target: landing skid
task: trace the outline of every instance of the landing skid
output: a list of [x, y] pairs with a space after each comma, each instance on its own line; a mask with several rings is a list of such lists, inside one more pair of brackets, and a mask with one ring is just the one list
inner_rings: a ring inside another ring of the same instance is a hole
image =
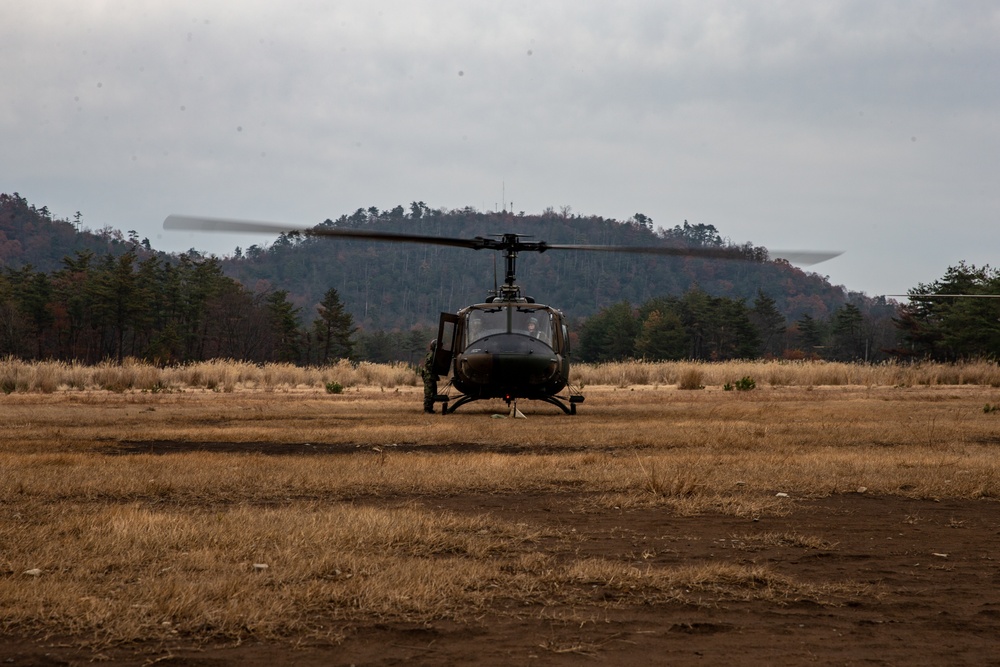
[[445, 399], [442, 404], [442, 415], [446, 415], [452, 413], [464, 404], [477, 400], [476, 398], [466, 395], [462, 395], [453, 405], [449, 407], [449, 400], [446, 395]]
[[[584, 402], [584, 396], [580, 395], [571, 395], [567, 397], [551, 396], [534, 399], [546, 402], [559, 407], [565, 414], [572, 415], [576, 415], [576, 404]], [[461, 406], [477, 400], [485, 400], [467, 395], [462, 395], [453, 404], [449, 406], [449, 397], [446, 395], [438, 395], [436, 399], [442, 402], [442, 414], [444, 415], [455, 412]], [[511, 401], [506, 401], [510, 405]]]
[[566, 399], [556, 396], [552, 396], [539, 399], [556, 406], [562, 409], [565, 414], [574, 415], [576, 414], [576, 404], [583, 402], [584, 398], [582, 395], [571, 395]]

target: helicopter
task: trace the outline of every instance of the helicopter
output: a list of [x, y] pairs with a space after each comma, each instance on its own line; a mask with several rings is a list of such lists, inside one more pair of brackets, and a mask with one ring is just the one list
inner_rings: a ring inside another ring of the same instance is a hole
[[[514, 413], [518, 399], [541, 401], [556, 406], [565, 414], [574, 415], [585, 397], [570, 385], [570, 337], [564, 314], [556, 308], [536, 302], [534, 298], [523, 294], [516, 280], [516, 261], [519, 253], [557, 251], [597, 251], [740, 260], [748, 260], [745, 249], [726, 247], [632, 246], [546, 243], [517, 233], [503, 233], [488, 237], [457, 238], [319, 226], [310, 228], [269, 222], [170, 214], [163, 222], [164, 230], [252, 233], [300, 233], [310, 236], [389, 242], [415, 243], [498, 251], [503, 255], [505, 266], [504, 283], [495, 287], [484, 302], [468, 306], [455, 313], [441, 313], [431, 364], [434, 375], [451, 378], [446, 388], [454, 389], [458, 394], [437, 393], [434, 400], [442, 404], [442, 414], [446, 415], [473, 401], [501, 398]], [[841, 252], [797, 251], [776, 251], [781, 258], [800, 264], [815, 264], [838, 256]]]

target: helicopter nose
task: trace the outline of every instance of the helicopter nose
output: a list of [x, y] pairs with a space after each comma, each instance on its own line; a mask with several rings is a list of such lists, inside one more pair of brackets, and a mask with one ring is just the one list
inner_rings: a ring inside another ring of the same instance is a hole
[[463, 373], [471, 380], [484, 383], [526, 381], [533, 383], [543, 381], [557, 370], [557, 359], [550, 355], [527, 353], [502, 353], [477, 353], [464, 355], [461, 362]]
[[463, 375], [470, 381], [483, 384], [500, 383], [522, 383], [535, 384], [545, 382], [555, 373], [558, 366], [557, 356], [551, 347], [539, 340], [524, 335], [510, 334], [498, 334], [478, 341], [461, 355], [459, 364]]

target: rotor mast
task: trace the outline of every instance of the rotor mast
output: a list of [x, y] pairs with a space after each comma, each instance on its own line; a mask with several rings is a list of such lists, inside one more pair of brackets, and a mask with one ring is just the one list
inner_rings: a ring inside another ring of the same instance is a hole
[[520, 289], [516, 282], [516, 260], [518, 251], [527, 251], [544, 252], [548, 246], [543, 242], [527, 242], [521, 241], [522, 235], [514, 233], [508, 233], [497, 236], [497, 240], [483, 239], [485, 247], [503, 252], [506, 267], [504, 284], [499, 288], [498, 301], [516, 301], [521, 298]]

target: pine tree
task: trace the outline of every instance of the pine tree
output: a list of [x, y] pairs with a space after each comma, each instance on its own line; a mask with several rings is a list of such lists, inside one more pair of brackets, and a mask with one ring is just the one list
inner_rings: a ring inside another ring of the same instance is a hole
[[846, 304], [834, 312], [832, 319], [832, 339], [835, 359], [843, 361], [867, 360], [867, 335], [864, 318], [859, 308], [852, 304]]
[[0, 355], [21, 355], [30, 353], [27, 344], [31, 340], [29, 324], [19, 308], [15, 294], [15, 288], [6, 275], [0, 275]]
[[288, 292], [284, 290], [277, 290], [266, 295], [264, 299], [273, 341], [271, 355], [273, 360], [282, 362], [295, 363], [299, 361], [300, 355], [300, 337], [298, 327], [298, 315], [299, 311], [288, 299]]
[[316, 349], [316, 361], [320, 364], [325, 364], [339, 358], [350, 358], [353, 352], [354, 342], [350, 339], [356, 330], [351, 314], [347, 312], [336, 289], [331, 288], [325, 293], [321, 302], [317, 307], [319, 316], [313, 323], [313, 333]]
[[910, 291], [911, 303], [902, 307], [900, 316], [895, 323], [910, 349], [909, 353], [949, 361], [974, 357], [1000, 358], [1000, 298], [972, 298], [944, 296], [960, 294], [991, 296], [1000, 294], [1000, 270], [972, 265], [961, 262], [957, 266], [949, 267], [944, 277], [930, 285], [922, 284]]
[[636, 357], [635, 341], [640, 329], [640, 325], [629, 302], [622, 302], [605, 309], [596, 315], [588, 319], [580, 334], [580, 360], [591, 362], [618, 361]]
[[39, 360], [48, 356], [46, 342], [49, 337], [54, 320], [50, 307], [52, 292], [51, 283], [47, 274], [36, 271], [29, 265], [17, 271], [8, 271], [8, 278], [14, 291], [15, 302], [23, 320], [29, 327], [29, 340], [36, 341], [32, 355]]
[[815, 355], [819, 353], [823, 345], [823, 333], [819, 324], [810, 314], [806, 313], [796, 323], [796, 327], [798, 331], [798, 340], [800, 346], [807, 355]]
[[679, 360], [684, 358], [688, 348], [688, 335], [678, 314], [671, 310], [662, 311], [653, 309], [643, 321], [639, 334], [636, 339], [635, 348], [638, 355], [649, 361], [674, 360]]
[[784, 347], [782, 337], [786, 330], [785, 318], [777, 309], [775, 300], [760, 289], [750, 311], [750, 319], [756, 330], [761, 342], [761, 352], [774, 356], [780, 355]]

